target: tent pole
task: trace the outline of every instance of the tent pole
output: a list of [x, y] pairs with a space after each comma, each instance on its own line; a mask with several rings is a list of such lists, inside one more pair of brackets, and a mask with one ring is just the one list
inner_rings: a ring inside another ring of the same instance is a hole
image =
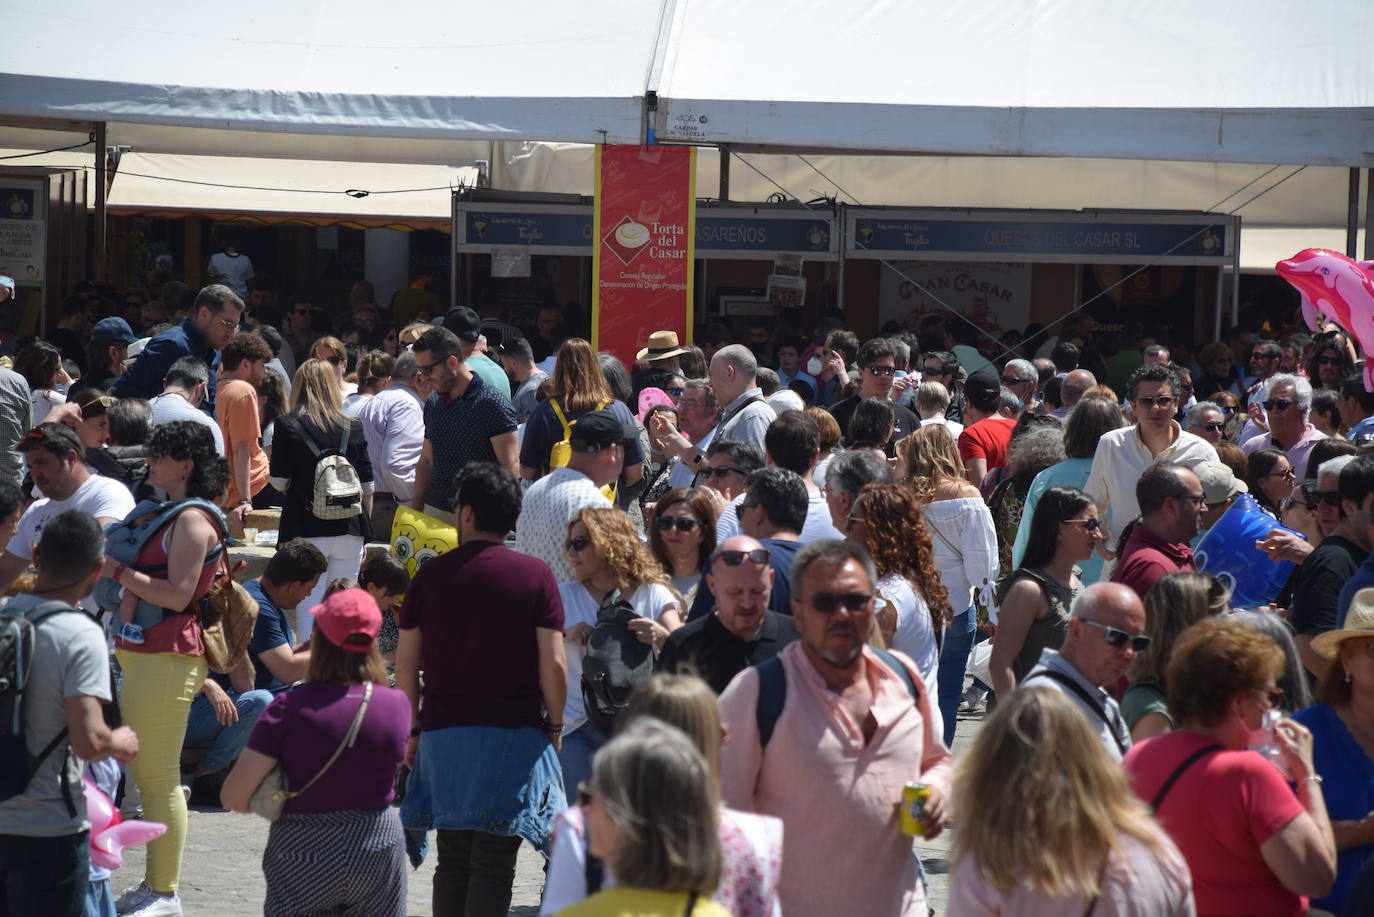
[[459, 257], [456, 246], [457, 239], [458, 213], [458, 196], [456, 192], [451, 192], [450, 229], [450, 291], [449, 308], [457, 307], [458, 273]]
[[1235, 243], [1233, 247], [1231, 302], [1231, 324], [1234, 328], [1239, 325], [1239, 302], [1240, 258], [1241, 222], [1239, 217], [1235, 217], [1233, 224]]
[[1346, 248], [1345, 252], [1348, 257], [1355, 258], [1357, 253], [1359, 200], [1360, 186], [1360, 171], [1357, 167], [1348, 169], [1349, 177]]
[[102, 282], [106, 279], [107, 269], [106, 265], [107, 219], [106, 193], [107, 183], [106, 156], [107, 126], [105, 122], [96, 122], [95, 127], [95, 168], [96, 176], [95, 222], [94, 233], [95, 251], [93, 276], [96, 280]]
[[1224, 279], [1225, 270], [1223, 265], [1218, 265], [1215, 294], [1214, 311], [1214, 323], [1213, 340], [1220, 341], [1222, 320]]
[[730, 200], [730, 150], [728, 144], [721, 144], [718, 149], [719, 157], [719, 186], [718, 199], [723, 202]]
[[1365, 215], [1365, 236], [1363, 250], [1363, 260], [1374, 260], [1374, 225], [1371, 225], [1371, 220], [1374, 220], [1374, 169], [1365, 169], [1366, 192]]

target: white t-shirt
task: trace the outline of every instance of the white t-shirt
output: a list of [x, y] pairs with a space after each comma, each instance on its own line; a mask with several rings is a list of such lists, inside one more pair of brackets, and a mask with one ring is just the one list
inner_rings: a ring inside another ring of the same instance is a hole
[[928, 687], [936, 685], [939, 656], [932, 619], [928, 605], [915, 591], [910, 582], [904, 577], [894, 574], [879, 577], [878, 590], [885, 599], [895, 604], [898, 614], [898, 621], [891, 648], [906, 654], [916, 665], [923, 679]]
[[[97, 518], [123, 520], [135, 506], [134, 498], [127, 487], [115, 480], [93, 474], [64, 502], [45, 497], [34, 502], [20, 519], [16, 532], [6, 548], [8, 552], [28, 561], [32, 560], [34, 550], [41, 538], [42, 530], [49, 520], [60, 513], [70, 509], [85, 511]], [[96, 612], [98, 608], [88, 595], [80, 604], [89, 611]]]
[[[565, 734], [569, 734], [587, 721], [584, 707], [581, 686], [582, 665], [586, 652], [584, 645], [569, 640], [565, 644], [568, 678], [568, 687], [563, 720]], [[566, 582], [558, 584], [564, 612], [564, 634], [579, 623], [585, 623], [594, 628], [600, 603], [580, 582]], [[656, 622], [666, 608], [679, 605], [671, 589], [659, 584], [646, 584], [639, 587], [628, 599], [636, 614]]]
[[31, 416], [31, 426], [36, 426], [43, 422], [52, 408], [66, 402], [65, 394], [55, 390], [49, 390], [35, 389], [30, 392]]
[[[798, 536], [798, 541], [803, 545], [814, 541], [826, 539], [843, 540], [845, 536], [835, 528], [831, 519], [828, 505], [823, 494], [818, 491], [808, 493], [808, 509], [802, 532]], [[717, 522], [717, 545], [722, 544], [727, 538], [743, 533], [738, 517], [738, 506], [744, 501], [745, 493], [735, 497], [722, 513]]]
[[242, 299], [248, 299], [247, 281], [254, 276], [254, 268], [249, 256], [237, 253], [232, 254], [222, 251], [211, 256], [208, 263], [209, 272], [223, 276], [227, 285]]
[[156, 426], [175, 421], [188, 420], [203, 424], [210, 430], [217, 450], [221, 455], [225, 454], [223, 435], [218, 423], [209, 415], [192, 405], [185, 397], [175, 393], [163, 393], [148, 400], [153, 412], [152, 423]]

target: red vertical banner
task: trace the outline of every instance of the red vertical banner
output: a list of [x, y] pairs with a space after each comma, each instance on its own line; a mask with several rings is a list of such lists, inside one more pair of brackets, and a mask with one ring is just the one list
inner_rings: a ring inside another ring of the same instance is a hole
[[607, 145], [597, 147], [594, 227], [597, 241], [594, 249], [592, 318], [593, 346], [618, 356], [628, 368], [653, 331], [674, 330], [683, 342], [691, 341], [693, 294], [695, 221], [695, 148], [682, 146], [641, 146]]

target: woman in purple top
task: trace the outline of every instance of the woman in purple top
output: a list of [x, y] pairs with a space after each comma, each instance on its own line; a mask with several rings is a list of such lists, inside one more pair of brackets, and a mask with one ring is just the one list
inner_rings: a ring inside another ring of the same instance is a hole
[[[284, 765], [289, 789], [300, 794], [286, 801], [282, 816], [272, 824], [263, 860], [267, 891], [264, 913], [270, 917], [314, 913], [404, 916], [407, 902], [404, 840], [397, 812], [391, 806], [396, 769], [404, 758], [410, 722], [410, 705], [403, 692], [390, 688], [375, 644], [382, 618], [375, 600], [363, 589], [350, 589], [335, 593], [312, 611], [319, 637], [313, 641], [306, 684], [278, 696], [258, 720], [245, 750], [224, 784], [220, 799], [227, 809], [247, 813], [253, 793], [278, 761]], [[364, 712], [352, 743], [347, 739], [360, 710]], [[326, 765], [339, 747], [343, 750], [331, 765]]]

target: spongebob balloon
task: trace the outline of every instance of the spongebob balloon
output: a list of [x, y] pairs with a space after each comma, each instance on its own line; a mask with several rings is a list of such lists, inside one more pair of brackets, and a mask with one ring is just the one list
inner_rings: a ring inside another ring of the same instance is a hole
[[399, 506], [396, 511], [391, 533], [392, 551], [403, 564], [412, 578], [425, 562], [456, 547], [459, 541], [456, 528], [440, 520], [406, 506]]

